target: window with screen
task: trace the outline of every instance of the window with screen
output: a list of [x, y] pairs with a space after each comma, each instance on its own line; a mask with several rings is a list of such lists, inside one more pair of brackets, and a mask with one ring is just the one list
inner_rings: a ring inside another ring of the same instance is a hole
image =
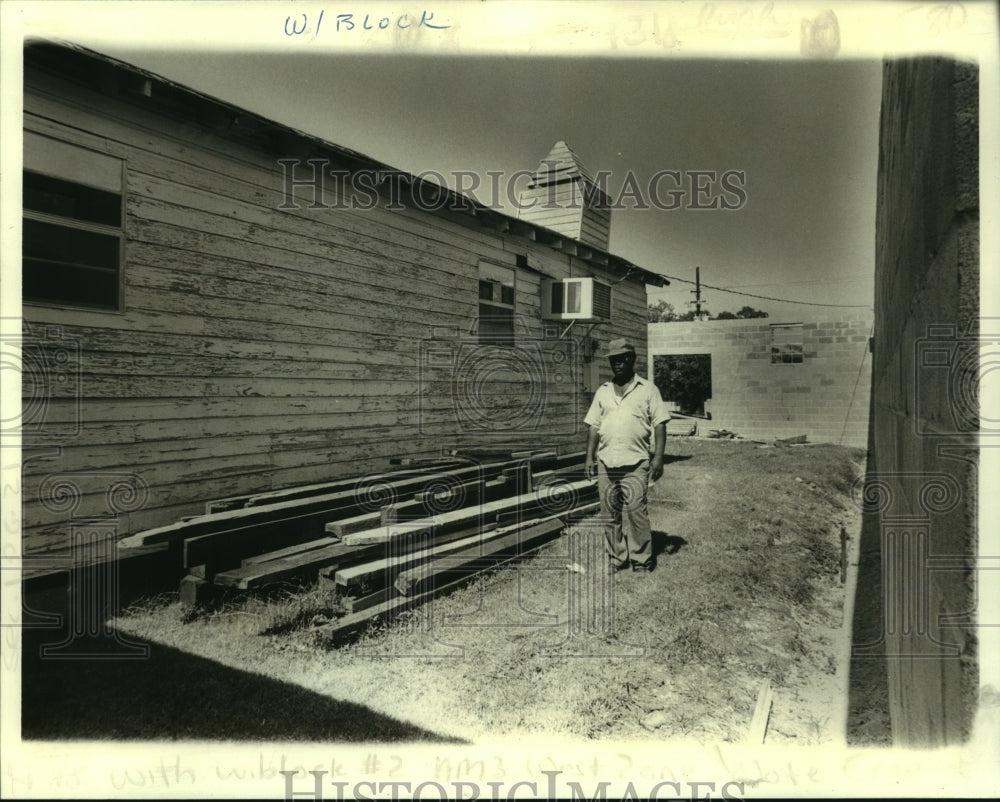
[[479, 342], [507, 346], [514, 346], [514, 333], [515, 289], [516, 269], [485, 262], [479, 262], [479, 289], [478, 334]]
[[23, 184], [22, 289], [24, 302], [118, 311], [121, 307], [121, 269], [123, 242], [123, 161], [109, 155], [25, 131]]

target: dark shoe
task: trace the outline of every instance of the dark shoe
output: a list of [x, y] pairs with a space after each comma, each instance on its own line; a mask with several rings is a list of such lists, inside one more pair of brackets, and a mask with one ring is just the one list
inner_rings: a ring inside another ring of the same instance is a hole
[[655, 568], [655, 562], [651, 562], [643, 564], [633, 564], [632, 567], [633, 572], [648, 573], [652, 572]]
[[628, 563], [624, 563], [618, 564], [610, 560], [608, 563], [609, 573], [618, 573], [624, 571], [628, 569], [629, 565]]

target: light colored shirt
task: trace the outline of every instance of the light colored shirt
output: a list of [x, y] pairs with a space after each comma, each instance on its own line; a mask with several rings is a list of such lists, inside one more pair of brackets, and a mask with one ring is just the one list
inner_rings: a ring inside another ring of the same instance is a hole
[[671, 417], [655, 384], [636, 374], [625, 387], [621, 396], [617, 395], [613, 381], [605, 382], [598, 388], [584, 422], [599, 431], [597, 457], [608, 467], [620, 467], [635, 464], [650, 457], [651, 443], [654, 427], [667, 422]]

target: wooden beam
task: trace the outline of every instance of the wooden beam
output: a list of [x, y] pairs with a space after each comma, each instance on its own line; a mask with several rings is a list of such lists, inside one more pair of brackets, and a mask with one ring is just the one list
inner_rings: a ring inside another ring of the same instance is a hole
[[[371, 607], [350, 613], [334, 622], [315, 629], [317, 636], [332, 641], [343, 639], [367, 625], [370, 620], [390, 618], [397, 613], [427, 601], [437, 595], [460, 586], [469, 580], [469, 576], [463, 576], [450, 582], [437, 586], [431, 590], [410, 596], [400, 596], [390, 597], [388, 590], [384, 593], [387, 597], [386, 601], [375, 604]], [[525, 558], [527, 552], [499, 559], [491, 567], [497, 567], [505, 563]]]
[[481, 545], [498, 536], [494, 533], [485, 534], [477, 531], [469, 536], [444, 544], [432, 543], [429, 547], [369, 562], [342, 568], [336, 572], [335, 580], [338, 586], [343, 588], [345, 595], [364, 596], [393, 583], [398, 573], [415, 564], [429, 561], [436, 557], [458, 551], [463, 551], [477, 544]]
[[456, 578], [487, 570], [495, 565], [499, 557], [510, 557], [523, 555], [527, 551], [557, 536], [564, 526], [562, 520], [556, 518], [531, 525], [514, 527], [505, 534], [484, 541], [474, 548], [464, 548], [455, 554], [434, 559], [400, 572], [393, 582], [401, 595], [411, 596], [431, 589], [435, 579], [444, 579], [446, 583]]
[[[437, 532], [463, 526], [482, 525], [496, 519], [499, 514], [513, 512], [528, 513], [551, 502], [547, 495], [533, 491], [519, 496], [486, 503], [467, 510], [458, 510], [399, 525], [378, 528], [344, 536], [343, 543], [351, 545], [360, 545], [372, 543], [386, 543], [422, 530], [432, 534]], [[560, 492], [584, 497], [596, 492], [596, 484], [589, 480], [575, 482], [569, 482], [560, 486]]]
[[769, 679], [765, 678], [762, 682], [758, 694], [754, 714], [746, 738], [746, 744], [760, 745], [764, 743], [773, 699], [772, 692]]
[[242, 566], [255, 565], [305, 553], [339, 543], [339, 538], [328, 537], [314, 540], [288, 547], [248, 557], [242, 560]]
[[363, 496], [366, 487], [397, 495], [407, 492], [418, 492], [428, 484], [437, 481], [469, 480], [481, 477], [494, 478], [506, 467], [517, 464], [509, 460], [489, 465], [475, 466], [428, 474], [419, 472], [403, 479], [378, 481], [371, 485], [363, 478], [355, 482], [350, 489], [302, 499], [296, 499], [196, 517], [188, 521], [176, 523], [138, 533], [118, 541], [119, 548], [129, 548], [186, 539], [204, 535], [268, 524], [281, 520], [294, 521], [306, 518], [313, 514], [325, 516], [324, 523], [341, 511], [352, 508], [366, 501]]
[[191, 537], [183, 541], [183, 566], [190, 571], [193, 566], [206, 565], [210, 570], [205, 577], [210, 578], [214, 573], [240, 565], [245, 558], [258, 554], [305, 543], [325, 535], [322, 528], [331, 515], [330, 509], [303, 515], [293, 515]]
[[388, 505], [382, 508], [380, 524], [384, 526], [402, 521], [418, 520], [446, 510], [468, 509], [475, 505], [519, 494], [516, 476], [510, 483], [505, 476], [486, 482], [478, 481], [460, 484], [443, 491], [422, 491], [411, 501]]
[[385, 551], [383, 546], [357, 547], [347, 547], [342, 544], [334, 544], [325, 547], [278, 559], [248, 565], [217, 573], [214, 579], [215, 584], [243, 589], [253, 589], [278, 582], [305, 579], [321, 568], [341, 563], [346, 560], [359, 560], [370, 559]]
[[396, 598], [400, 595], [391, 584], [372, 593], [359, 597], [345, 597], [343, 600], [344, 606], [349, 614], [358, 613], [383, 604], [392, 599]]
[[213, 514], [243, 507], [251, 496], [239, 496], [209, 501], [205, 503], [205, 514]]
[[361, 483], [370, 483], [376, 481], [393, 481], [407, 478], [425, 473], [427, 469], [407, 468], [401, 468], [393, 471], [376, 474], [337, 480], [332, 482], [286, 488], [253, 495], [248, 498], [246, 506], [260, 506], [330, 493], [346, 491], [355, 489]]
[[379, 510], [337, 520], [326, 523], [324, 528], [327, 533], [341, 539], [347, 534], [366, 530], [381, 525], [381, 514]]

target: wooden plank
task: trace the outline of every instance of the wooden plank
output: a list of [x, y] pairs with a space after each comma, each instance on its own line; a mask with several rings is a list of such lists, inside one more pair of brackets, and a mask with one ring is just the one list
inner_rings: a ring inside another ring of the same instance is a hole
[[757, 745], [764, 743], [773, 699], [772, 691], [769, 679], [765, 678], [760, 685], [754, 712], [746, 737], [746, 743]]
[[405, 467], [412, 467], [421, 468], [425, 470], [429, 468], [444, 468], [452, 466], [460, 466], [466, 464], [464, 460], [448, 457], [396, 457], [389, 460], [390, 464]]
[[[385, 527], [347, 535], [343, 539], [345, 544], [358, 545], [373, 543], [387, 543], [416, 531], [426, 531], [432, 534], [455, 527], [468, 526], [496, 519], [499, 514], [517, 512], [523, 515], [546, 505], [550, 500], [544, 495], [533, 491], [518, 496], [485, 503], [469, 510], [459, 510], [425, 518], [419, 521], [412, 521], [404, 525]], [[582, 498], [596, 492], [596, 484], [587, 480], [579, 482], [567, 483], [559, 489], [566, 494], [574, 494]]]
[[[292, 521], [305, 519], [312, 515], [325, 515], [324, 524], [337, 512], [355, 506], [358, 500], [357, 488], [306, 498], [229, 511], [209, 516], [201, 516], [184, 523], [177, 523], [139, 533], [119, 541], [119, 547], [126, 548], [189, 538], [226, 531], [231, 528], [244, 528], [258, 524], [266, 524], [278, 520]], [[399, 493], [411, 490], [415, 492], [434, 481], [478, 477], [484, 469], [477, 466], [450, 471], [410, 477], [386, 483], [386, 487], [390, 487]], [[502, 464], [496, 467], [497, 472], [502, 469]]]
[[477, 531], [469, 536], [446, 543], [431, 542], [428, 537], [425, 542], [430, 543], [429, 547], [402, 554], [397, 554], [373, 561], [354, 565], [338, 569], [335, 578], [337, 585], [344, 589], [345, 595], [362, 596], [371, 593], [394, 582], [397, 574], [408, 567], [423, 561], [428, 561], [438, 556], [465, 550], [472, 546], [484, 543], [496, 536], [495, 533], [484, 534]]
[[[206, 563], [213, 565], [217, 570], [233, 566], [248, 556], [286, 546], [291, 546], [321, 538], [325, 533], [325, 526], [331, 516], [331, 509], [323, 509], [294, 514], [286, 514], [279, 518], [272, 518], [250, 525], [187, 538], [183, 542], [184, 567]], [[357, 511], [359, 507], [353, 502], [341, 510]], [[340, 538], [342, 543], [346, 543], [351, 534]], [[396, 537], [403, 535], [397, 531]], [[398, 528], [407, 524], [398, 524]]]
[[397, 503], [384, 506], [381, 510], [380, 523], [384, 526], [404, 521], [417, 520], [436, 514], [458, 509], [467, 509], [475, 505], [517, 494], [517, 486], [508, 482], [504, 475], [492, 480], [459, 483], [440, 491], [432, 490], [421, 492], [411, 501]]
[[557, 452], [551, 448], [545, 448], [526, 451], [513, 449], [509, 446], [462, 446], [451, 449], [449, 453], [453, 455], [469, 459], [478, 460], [490, 459], [507, 461], [516, 460], [530, 460], [533, 466], [537, 463], [557, 457]]
[[587, 478], [584, 463], [580, 463], [546, 471], [535, 474], [532, 479], [532, 489], [535, 490], [560, 482], [571, 481], [581, 481]]
[[328, 533], [342, 539], [345, 535], [377, 527], [381, 524], [381, 515], [379, 511], [363, 513], [353, 516], [326, 523], [324, 529]]
[[[336, 621], [318, 628], [315, 631], [319, 637], [333, 641], [345, 638], [365, 626], [373, 619], [387, 619], [404, 610], [410, 609], [431, 599], [440, 594], [464, 585], [471, 578], [467, 575], [437, 586], [427, 591], [409, 596], [401, 596], [390, 597], [372, 607], [347, 614]], [[509, 562], [520, 560], [529, 555], [530, 550], [525, 550], [520, 553], [508, 556], [499, 556], [490, 567], [496, 568]]]
[[[501, 536], [513, 533], [526, 532], [532, 527], [547, 525], [554, 522], [558, 522], [564, 527], [579, 520], [600, 512], [600, 502], [593, 502], [579, 507], [567, 513], [542, 517], [500, 528], [494, 534], [493, 541], [497, 540]], [[396, 584], [401, 593], [408, 596], [413, 593], [412, 587], [415, 582], [419, 582], [421, 577], [431, 571], [430, 562], [422, 566], [402, 572], [397, 577]], [[447, 568], [447, 563], [443, 563], [438, 567]]]
[[179, 598], [182, 605], [187, 608], [203, 605], [210, 605], [216, 602], [221, 597], [220, 589], [209, 581], [197, 576], [190, 574], [182, 578], [179, 584]]
[[314, 573], [320, 568], [337, 564], [344, 560], [358, 560], [369, 559], [385, 551], [383, 546], [360, 547], [349, 547], [342, 544], [334, 544], [322, 548], [266, 562], [242, 566], [217, 573], [214, 578], [215, 584], [243, 589], [252, 589], [279, 582], [304, 579]]
[[489, 569], [496, 563], [498, 557], [517, 555], [557, 536], [565, 526], [561, 519], [556, 518], [533, 524], [514, 527], [513, 531], [480, 543], [474, 548], [466, 548], [452, 555], [424, 561], [416, 566], [399, 572], [394, 581], [395, 588], [403, 595], [411, 596], [428, 590], [436, 579], [443, 578], [446, 583], [452, 579]]
[[[355, 488], [350, 491], [233, 511], [209, 517], [205, 516], [158, 530], [162, 539], [162, 530], [168, 530], [172, 539], [183, 537], [183, 563], [185, 567], [205, 565], [209, 567], [208, 575], [237, 565], [244, 559], [255, 554], [307, 542], [322, 537], [330, 517], [353, 517], [363, 509], [364, 499]], [[477, 466], [445, 474], [421, 475], [388, 483], [396, 492], [423, 487], [435, 478], [455, 474], [469, 476], [481, 470]], [[148, 531], [125, 541], [148, 542]], [[397, 530], [391, 537], [402, 536]]]
[[506, 468], [502, 471], [502, 475], [506, 480], [512, 495], [518, 495], [528, 492], [532, 489], [532, 472], [529, 460], [522, 463], [512, 468]]
[[329, 482], [280, 489], [250, 496], [245, 506], [253, 507], [282, 502], [330, 493], [347, 491], [356, 489], [360, 483], [369, 483], [375, 481], [390, 481], [417, 476], [427, 472], [413, 469], [399, 469], [399, 470], [348, 478], [333, 480]]
[[[553, 499], [552, 507], [558, 507], [570, 510], [590, 503], [597, 498], [598, 489], [596, 480], [558, 476], [535, 482], [531, 494]], [[515, 507], [497, 512], [496, 521], [500, 526], [516, 525], [530, 518], [536, 517], [533, 507]]]
[[[470, 504], [482, 499], [484, 485], [488, 483], [483, 480], [472, 480], [474, 481], [460, 483], [450, 486], [440, 488], [425, 490], [415, 494], [412, 501], [418, 504], [427, 505], [459, 503], [468, 500]], [[506, 483], [503, 473], [498, 479], [492, 480], [493, 484], [499, 481], [501, 486]], [[508, 470], [504, 468], [504, 473]]]
[[339, 538], [331, 537], [325, 537], [288, 547], [251, 556], [242, 560], [242, 566], [256, 565], [282, 559], [288, 557], [302, 554], [339, 543]]
[[400, 596], [397, 590], [391, 584], [378, 590], [360, 597], [354, 597], [348, 596], [343, 599], [344, 606], [348, 614], [358, 613], [383, 604], [392, 599]]
[[205, 502], [205, 514], [208, 515], [240, 508], [245, 506], [249, 496], [239, 496], [209, 501]]

